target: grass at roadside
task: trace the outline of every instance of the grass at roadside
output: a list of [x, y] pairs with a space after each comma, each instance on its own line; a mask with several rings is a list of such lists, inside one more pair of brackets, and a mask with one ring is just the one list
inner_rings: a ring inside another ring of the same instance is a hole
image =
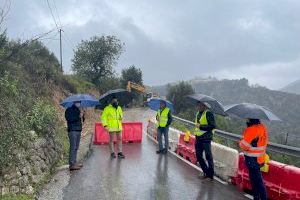
[[28, 195], [2, 195], [4, 196], [0, 196], [0, 199], [3, 200], [32, 200], [33, 198], [32, 196]]

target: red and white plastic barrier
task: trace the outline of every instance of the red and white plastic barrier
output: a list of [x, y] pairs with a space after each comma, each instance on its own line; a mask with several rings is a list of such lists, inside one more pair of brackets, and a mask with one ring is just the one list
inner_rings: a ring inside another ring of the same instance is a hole
[[[229, 179], [236, 174], [238, 167], [238, 151], [234, 149], [225, 146], [214, 142], [212, 142], [212, 153], [214, 158], [215, 170], [216, 175], [225, 180]], [[177, 154], [194, 164], [197, 164], [197, 161], [195, 149], [195, 136], [190, 136], [189, 141], [190, 142], [185, 142], [184, 139], [184, 134], [180, 134], [179, 143], [178, 141], [177, 150]]]
[[198, 163], [197, 162], [196, 154], [195, 149], [195, 136], [190, 136], [189, 141], [190, 142], [185, 142], [184, 139], [184, 134], [180, 134], [179, 141], [177, 148], [177, 149], [176, 153], [187, 160], [194, 164]]
[[[263, 173], [263, 177], [267, 190], [268, 198], [274, 200], [300, 200], [300, 168], [299, 168], [274, 161], [270, 161], [269, 166], [269, 172]], [[248, 174], [248, 170], [245, 164], [244, 158], [243, 154], [240, 154], [239, 159], [239, 165], [237, 175], [232, 179], [233, 183], [243, 190], [250, 190], [252, 189], [249, 178]]]
[[[122, 139], [123, 143], [135, 142], [138, 143], [142, 142], [142, 131], [143, 133], [142, 127], [142, 123], [140, 122], [124, 122], [126, 123], [122, 123], [123, 127], [122, 134]], [[101, 123], [96, 123], [95, 126], [95, 131], [93, 144], [101, 145], [104, 144], [108, 144], [109, 142], [109, 134], [103, 127]], [[116, 137], [115, 136], [114, 141], [116, 141]]]

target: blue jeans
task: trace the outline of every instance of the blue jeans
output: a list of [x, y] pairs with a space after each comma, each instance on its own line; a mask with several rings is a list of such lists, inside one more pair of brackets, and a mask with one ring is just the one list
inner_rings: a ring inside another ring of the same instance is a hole
[[[168, 150], [169, 144], [168, 132], [169, 128], [168, 127], [164, 127], [162, 128], [158, 128], [157, 131], [157, 138], [159, 146], [159, 150], [163, 150], [164, 149]], [[165, 147], [163, 147], [162, 139], [162, 135], [164, 135], [165, 145]]]
[[76, 164], [77, 160], [77, 150], [78, 152], [81, 136], [81, 132], [79, 131], [71, 131], [69, 132], [68, 133], [69, 141], [70, 145], [69, 154], [69, 164], [70, 166], [74, 166]]

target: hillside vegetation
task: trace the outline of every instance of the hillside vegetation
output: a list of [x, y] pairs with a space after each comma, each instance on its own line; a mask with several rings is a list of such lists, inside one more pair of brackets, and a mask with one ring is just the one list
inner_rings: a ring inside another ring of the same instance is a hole
[[[287, 144], [290, 145], [299, 146], [300, 142], [300, 126], [299, 122], [300, 116], [300, 95], [271, 90], [260, 86], [250, 86], [247, 79], [235, 80], [225, 80], [209, 79], [203, 80], [199, 79], [199, 80], [188, 81], [193, 87], [196, 93], [201, 93], [212, 96], [220, 101], [224, 105], [246, 102], [262, 105], [269, 108], [282, 119], [282, 122], [277, 122], [267, 123], [270, 130], [270, 136], [272, 141], [285, 144], [287, 136]], [[219, 128], [234, 133], [240, 134], [244, 125], [242, 121], [230, 120], [232, 121], [219, 123]], [[153, 87], [153, 90], [157, 92], [162, 96], [167, 96], [168, 88], [174, 84]], [[194, 114], [190, 115], [193, 119]]]
[[[64, 116], [64, 109], [58, 104], [67, 96], [77, 93], [89, 93], [97, 97], [108, 90], [121, 87], [126, 88], [127, 80], [142, 84], [142, 73], [140, 69], [134, 66], [123, 68], [121, 77], [116, 73], [114, 68], [119, 56], [123, 50], [124, 44], [114, 36], [93, 37], [80, 43], [75, 53], [72, 67], [75, 74], [67, 75], [63, 74], [58, 61], [54, 54], [47, 49], [43, 44], [36, 39], [26, 41], [10, 40], [4, 32], [0, 35], [0, 197], [8, 199], [30, 199], [49, 178], [57, 166], [66, 163], [68, 154], [68, 141]], [[87, 112], [87, 120], [90, 125], [95, 119], [95, 113]], [[138, 100], [139, 94], [135, 94]], [[17, 196], [14, 194], [26, 194]]]
[[24, 193], [31, 195], [36, 191], [47, 178], [53, 169], [60, 163], [65, 162], [67, 155], [68, 143], [63, 114], [64, 109], [59, 106], [59, 102], [71, 93], [84, 92], [97, 92], [93, 84], [83, 80], [73, 75], [65, 75], [61, 72], [58, 60], [43, 44], [37, 41], [28, 41], [24, 43], [17, 41], [13, 41], [8, 39], [4, 33], [0, 37], [0, 142], [0, 194], [13, 193]]

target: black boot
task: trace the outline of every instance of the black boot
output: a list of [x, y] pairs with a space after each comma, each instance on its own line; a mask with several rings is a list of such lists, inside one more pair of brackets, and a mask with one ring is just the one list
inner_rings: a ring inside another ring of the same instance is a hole
[[168, 148], [167, 150], [166, 148], [162, 150], [162, 152], [163, 154], [167, 154], [168, 152]]
[[126, 156], [122, 154], [124, 153], [120, 152], [118, 154], [118, 158], [120, 158], [124, 159], [125, 157]]
[[111, 158], [116, 158], [116, 157], [115, 153], [111, 153]]

